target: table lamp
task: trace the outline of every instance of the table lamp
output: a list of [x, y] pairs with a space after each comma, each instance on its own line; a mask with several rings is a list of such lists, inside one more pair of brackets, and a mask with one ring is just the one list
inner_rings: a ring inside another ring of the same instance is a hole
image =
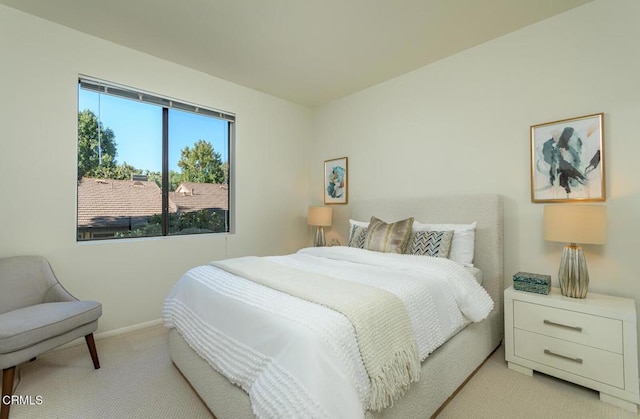
[[325, 246], [326, 244], [324, 229], [325, 226], [331, 226], [332, 222], [332, 208], [324, 206], [314, 207], [313, 206], [308, 208], [308, 225], [315, 226], [317, 227], [314, 242], [314, 246]]
[[558, 276], [562, 295], [574, 298], [585, 298], [588, 290], [589, 278], [586, 261], [582, 248], [575, 243], [586, 244], [604, 244], [606, 236], [606, 207], [599, 205], [584, 205], [561, 204], [557, 205], [548, 205], [544, 207], [543, 218], [545, 240], [569, 243], [563, 250]]

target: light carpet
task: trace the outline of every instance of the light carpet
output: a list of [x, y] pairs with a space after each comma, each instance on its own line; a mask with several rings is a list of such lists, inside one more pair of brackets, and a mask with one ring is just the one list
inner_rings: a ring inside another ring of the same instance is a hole
[[[85, 344], [45, 354], [35, 361], [18, 366], [16, 395], [42, 397], [41, 405], [12, 405], [10, 419], [39, 418], [124, 418], [212, 418], [211, 414], [170, 360], [168, 352], [168, 332], [162, 325], [134, 333], [103, 339], [96, 341], [102, 369], [94, 370]], [[530, 377], [508, 369], [504, 360], [504, 349], [499, 348], [441, 412], [438, 418], [514, 418], [539, 419], [562, 418], [635, 418], [639, 416], [599, 401], [597, 392], [538, 373]]]
[[10, 419], [37, 418], [79, 419], [176, 418], [213, 418], [210, 413], [170, 360], [168, 349], [168, 329], [158, 326], [134, 333], [96, 340], [96, 345], [101, 366], [99, 370], [94, 370], [88, 350], [83, 340], [83, 344], [45, 354], [33, 362], [22, 364], [16, 374], [16, 383], [20, 379], [15, 394], [42, 397], [42, 405], [11, 406]]

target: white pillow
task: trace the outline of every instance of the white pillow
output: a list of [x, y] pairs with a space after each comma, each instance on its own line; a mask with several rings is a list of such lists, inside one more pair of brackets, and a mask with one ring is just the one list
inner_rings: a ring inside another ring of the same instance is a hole
[[453, 230], [454, 234], [448, 258], [469, 267], [473, 267], [474, 250], [475, 240], [475, 232], [477, 221], [470, 224], [424, 224], [416, 221], [413, 225], [414, 231], [438, 231]]
[[350, 227], [351, 227], [354, 225], [367, 228], [369, 224], [369, 221], [364, 222], [360, 221], [352, 220], [354, 219], [349, 219]]

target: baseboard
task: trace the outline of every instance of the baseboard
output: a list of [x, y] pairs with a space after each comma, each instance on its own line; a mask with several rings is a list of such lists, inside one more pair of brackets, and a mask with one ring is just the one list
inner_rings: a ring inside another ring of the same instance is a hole
[[[94, 340], [99, 340], [112, 337], [126, 334], [161, 325], [163, 323], [162, 319], [157, 319], [137, 324], [100, 333], [94, 335]], [[80, 338], [56, 348], [54, 351], [64, 349], [86, 343], [84, 338]]]

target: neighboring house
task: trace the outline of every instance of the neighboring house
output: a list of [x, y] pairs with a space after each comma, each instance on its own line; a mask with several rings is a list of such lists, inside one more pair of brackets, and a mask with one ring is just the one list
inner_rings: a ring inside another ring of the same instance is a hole
[[[229, 200], [228, 185], [224, 184], [198, 183], [192, 182], [184, 182], [177, 186], [175, 191], [169, 193], [169, 210], [173, 220], [181, 218], [186, 222], [178, 223], [172, 222], [173, 227], [176, 231], [171, 234], [189, 234], [215, 232], [228, 231], [229, 219], [228, 211], [229, 205]], [[200, 215], [194, 217], [180, 217], [185, 214], [190, 213], [202, 212], [207, 211], [206, 221], [202, 222]], [[216, 221], [211, 217], [214, 213], [217, 214]], [[172, 217], [175, 213], [178, 217]]]
[[170, 211], [179, 213], [195, 211], [206, 209], [219, 209], [228, 210], [228, 186], [225, 184], [216, 184], [188, 182], [182, 182], [175, 191], [169, 193]]
[[[79, 240], [113, 237], [118, 233], [124, 233], [148, 226], [149, 217], [162, 214], [162, 199], [161, 190], [155, 182], [144, 180], [124, 180], [83, 178], [78, 185], [78, 199], [77, 232]], [[180, 184], [177, 189], [169, 194], [169, 213], [178, 215], [201, 210], [220, 213], [226, 220], [228, 209], [228, 189], [227, 185], [185, 182]]]

